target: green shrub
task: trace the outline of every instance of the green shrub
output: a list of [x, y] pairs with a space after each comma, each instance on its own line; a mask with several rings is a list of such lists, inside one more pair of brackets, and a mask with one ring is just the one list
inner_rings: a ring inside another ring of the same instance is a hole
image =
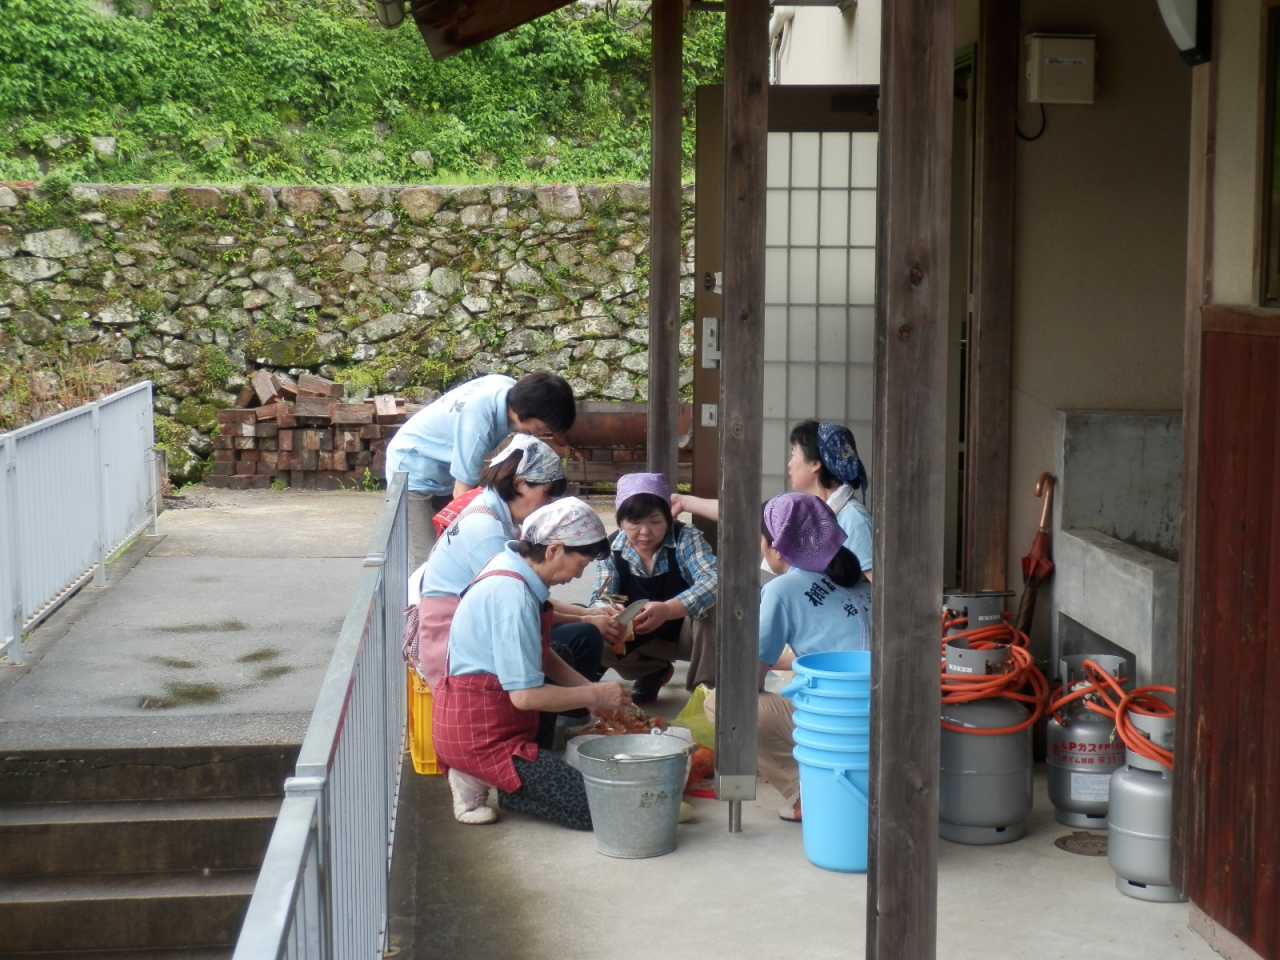
[[[103, 13], [104, 0], [3, 0], [0, 11], [0, 180], [35, 177], [38, 157], [69, 179], [114, 182], [376, 182], [557, 179], [561, 181], [647, 178], [649, 27], [628, 28], [602, 11], [551, 13], [449, 59], [435, 63], [411, 22], [395, 32], [371, 28], [365, 4], [339, 0], [153, 0], [139, 17], [133, 0], [115, 0], [116, 14]], [[692, 12], [685, 21], [685, 157], [691, 162], [693, 88], [721, 77], [723, 16]], [[89, 137], [116, 137], [114, 156], [99, 156]], [[431, 151], [436, 166], [429, 175], [411, 156], [422, 149]], [[549, 156], [559, 161], [534, 172], [524, 158]], [[56, 148], [46, 136], [70, 138]]]

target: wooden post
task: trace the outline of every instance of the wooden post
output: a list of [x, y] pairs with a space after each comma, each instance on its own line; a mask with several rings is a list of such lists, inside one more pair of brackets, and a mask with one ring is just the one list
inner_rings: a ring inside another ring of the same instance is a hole
[[730, 801], [730, 830], [739, 827], [740, 801], [754, 799], [756, 771], [759, 597], [759, 526], [762, 464], [765, 205], [768, 89], [768, 0], [733, 0], [726, 6], [724, 252], [720, 413], [719, 537], [718, 656], [716, 745], [718, 797]]
[[[1178, 692], [1175, 738], [1181, 775], [1174, 778], [1171, 859], [1171, 880], [1185, 892], [1210, 865], [1196, 862], [1203, 854], [1210, 825], [1207, 821], [1206, 783], [1184, 772], [1202, 770], [1214, 748], [1204, 742], [1196, 728], [1197, 706], [1203, 696], [1196, 688], [1197, 649], [1196, 606], [1198, 595], [1195, 558], [1199, 555], [1199, 523], [1202, 351], [1204, 322], [1201, 309], [1212, 299], [1214, 180], [1219, 58], [1216, 49], [1210, 62], [1192, 69], [1191, 131], [1188, 202], [1187, 291], [1185, 305], [1180, 554], [1187, 559], [1179, 564], [1179, 602], [1176, 688]], [[1211, 35], [1216, 39], [1220, 35], [1215, 22]]]
[[874, 502], [874, 603], [869, 854], [866, 957], [870, 960], [931, 960], [936, 956], [939, 732], [938, 626], [945, 514], [941, 464], [945, 449], [953, 64], [953, 2], [949, 0], [898, 0], [884, 5], [879, 156], [875, 418], [878, 480]]
[[678, 479], [678, 448], [681, 222], [681, 109], [683, 0], [656, 0], [652, 5], [650, 219], [649, 377], [648, 386], [648, 464], [650, 471], [664, 473], [674, 486]]
[[962, 584], [967, 591], [1007, 589], [1008, 565], [1011, 358], [1013, 295], [1013, 247], [1018, 73], [1020, 61], [1019, 0], [980, 0], [976, 85], [977, 98], [973, 240], [973, 301], [968, 339], [968, 411], [966, 426]]

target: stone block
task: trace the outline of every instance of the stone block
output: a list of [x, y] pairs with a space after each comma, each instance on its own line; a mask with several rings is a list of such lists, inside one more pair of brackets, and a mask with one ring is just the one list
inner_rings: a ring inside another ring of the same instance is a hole
[[207, 186], [184, 186], [179, 189], [179, 195], [187, 201], [191, 206], [201, 209], [215, 209], [222, 213], [227, 210], [226, 198], [219, 188]]
[[[410, 219], [415, 222], [421, 222], [429, 219], [436, 215], [442, 204], [443, 196], [440, 188], [430, 187], [409, 187], [402, 190], [396, 195], [397, 203]], [[358, 188], [362, 190], [367, 190], [372, 188]]]
[[22, 241], [22, 249], [34, 256], [52, 259], [67, 259], [89, 249], [97, 243], [84, 240], [76, 231], [66, 228], [61, 228], [25, 234]]
[[539, 208], [544, 215], [563, 219], [575, 219], [582, 216], [583, 211], [581, 200], [576, 186], [569, 184], [540, 185], [534, 189], [534, 195]]
[[39, 257], [16, 257], [0, 262], [0, 268], [11, 278], [20, 283], [31, 283], [56, 276], [62, 271], [61, 265], [54, 261]]
[[360, 343], [382, 342], [393, 338], [402, 334], [409, 329], [412, 323], [412, 318], [407, 314], [391, 312], [360, 326], [351, 331], [350, 338], [353, 342]]
[[304, 186], [287, 186], [280, 189], [279, 201], [293, 216], [313, 216], [321, 210], [323, 205], [323, 194], [319, 188]]

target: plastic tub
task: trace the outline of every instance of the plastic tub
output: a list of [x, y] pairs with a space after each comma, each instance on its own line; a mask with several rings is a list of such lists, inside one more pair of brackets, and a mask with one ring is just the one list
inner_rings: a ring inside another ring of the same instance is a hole
[[797, 745], [792, 752], [800, 768], [803, 844], [806, 857], [818, 867], [838, 872], [865, 872], [867, 868], [868, 822], [868, 758], [850, 753], [846, 759], [831, 759], [834, 755]]

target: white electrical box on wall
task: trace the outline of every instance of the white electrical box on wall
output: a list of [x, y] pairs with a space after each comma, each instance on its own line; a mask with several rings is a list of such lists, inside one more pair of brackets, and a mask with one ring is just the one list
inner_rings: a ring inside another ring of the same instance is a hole
[[1086, 104], [1094, 102], [1096, 37], [1092, 35], [1060, 35], [1034, 33], [1026, 35], [1027, 55], [1027, 100], [1033, 103], [1064, 103]]

